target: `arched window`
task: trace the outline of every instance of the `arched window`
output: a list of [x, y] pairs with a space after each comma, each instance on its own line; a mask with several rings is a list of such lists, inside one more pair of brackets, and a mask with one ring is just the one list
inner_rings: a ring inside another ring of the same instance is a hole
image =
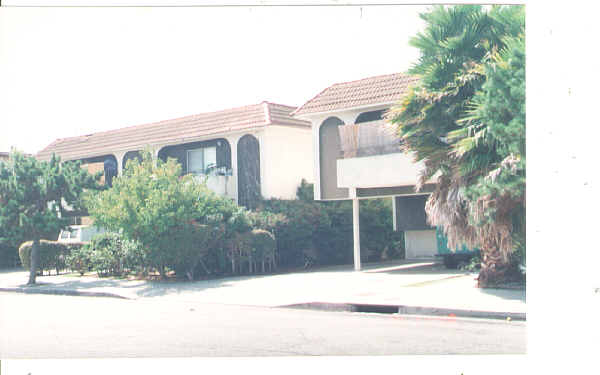
[[261, 196], [260, 167], [260, 148], [258, 139], [252, 135], [247, 134], [239, 139], [237, 149], [238, 171], [238, 204], [246, 207], [252, 209], [256, 207], [260, 200]]
[[321, 199], [348, 198], [348, 188], [338, 188], [337, 183], [337, 160], [341, 154], [341, 146], [338, 128], [340, 125], [344, 125], [343, 121], [336, 117], [330, 117], [324, 121], [319, 129], [319, 143], [320, 165], [320, 181]]
[[105, 183], [110, 187], [112, 187], [112, 181], [115, 176], [117, 176], [118, 170], [117, 162], [114, 156], [111, 155], [104, 160], [104, 171]]

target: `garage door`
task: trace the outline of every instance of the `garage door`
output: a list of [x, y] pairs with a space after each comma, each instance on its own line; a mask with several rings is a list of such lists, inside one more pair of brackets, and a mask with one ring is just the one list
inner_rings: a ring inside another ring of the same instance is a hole
[[405, 231], [405, 239], [406, 259], [425, 258], [434, 257], [437, 253], [437, 247], [436, 230], [414, 230], [412, 231]]

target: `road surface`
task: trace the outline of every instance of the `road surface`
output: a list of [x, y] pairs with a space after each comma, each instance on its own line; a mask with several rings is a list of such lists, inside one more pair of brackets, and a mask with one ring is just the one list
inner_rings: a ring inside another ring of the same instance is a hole
[[526, 354], [526, 323], [492, 320], [407, 316], [344, 312], [331, 312], [176, 301], [166, 301], [156, 298], [134, 300], [94, 297], [81, 297], [0, 293], [0, 358], [10, 359], [33, 358], [72, 358], [250, 356], [376, 355], [427, 354]]

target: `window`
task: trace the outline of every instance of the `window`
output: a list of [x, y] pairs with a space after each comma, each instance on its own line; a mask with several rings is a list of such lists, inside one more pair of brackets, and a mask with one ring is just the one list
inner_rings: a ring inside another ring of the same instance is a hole
[[187, 150], [187, 169], [188, 173], [199, 174], [203, 174], [207, 173], [207, 169], [216, 167], [216, 147], [210, 147], [206, 148], [202, 148], [193, 150]]

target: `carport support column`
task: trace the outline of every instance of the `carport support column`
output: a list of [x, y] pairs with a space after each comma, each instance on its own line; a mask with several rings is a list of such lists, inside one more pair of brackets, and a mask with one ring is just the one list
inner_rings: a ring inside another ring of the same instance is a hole
[[115, 152], [114, 155], [117, 161], [117, 175], [120, 176], [122, 175], [123, 171], [123, 160], [125, 153], [126, 152]]
[[397, 231], [397, 214], [396, 197], [394, 196], [390, 199], [392, 199], [392, 203], [393, 219], [393, 231]]
[[359, 213], [359, 201], [356, 192], [356, 188], [353, 187], [349, 189], [350, 195], [352, 199], [353, 205], [353, 235], [354, 257], [354, 267], [355, 271], [361, 271], [360, 242], [360, 236]]

